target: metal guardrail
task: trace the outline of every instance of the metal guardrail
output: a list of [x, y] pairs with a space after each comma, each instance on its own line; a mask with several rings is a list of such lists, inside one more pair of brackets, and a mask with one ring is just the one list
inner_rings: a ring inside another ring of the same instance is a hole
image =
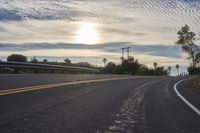
[[56, 70], [72, 71], [77, 71], [92, 72], [99, 72], [99, 69], [88, 68], [84, 67], [80, 67], [68, 66], [56, 65], [42, 64], [30, 63], [14, 62], [6, 62], [0, 61], [0, 67], [3, 68], [7, 68], [22, 69], [35, 69]]

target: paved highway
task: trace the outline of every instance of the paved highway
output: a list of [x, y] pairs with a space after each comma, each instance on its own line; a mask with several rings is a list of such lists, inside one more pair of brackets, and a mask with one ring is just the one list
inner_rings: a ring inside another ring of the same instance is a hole
[[[135, 77], [127, 76], [105, 75], [0, 75], [0, 133], [96, 133], [110, 133], [114, 132], [127, 133], [200, 133], [200, 116], [177, 95], [174, 89], [174, 84], [187, 77]], [[190, 103], [197, 109], [200, 109], [200, 94], [187, 88], [184, 82], [182, 82], [176, 86], [177, 91]]]

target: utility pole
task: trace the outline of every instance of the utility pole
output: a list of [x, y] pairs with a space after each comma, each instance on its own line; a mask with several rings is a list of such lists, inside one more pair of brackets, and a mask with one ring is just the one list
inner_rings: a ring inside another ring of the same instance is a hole
[[127, 55], [127, 60], [129, 57], [129, 55], [131, 51], [131, 49], [130, 51], [131, 47], [127, 47], [126, 49]]
[[125, 48], [121, 48], [122, 52], [122, 61], [124, 58], [124, 54]]
[[124, 53], [127, 52], [127, 59], [128, 59], [131, 51], [131, 47], [123, 47], [122, 49], [121, 47], [122, 53], [122, 59], [124, 59]]

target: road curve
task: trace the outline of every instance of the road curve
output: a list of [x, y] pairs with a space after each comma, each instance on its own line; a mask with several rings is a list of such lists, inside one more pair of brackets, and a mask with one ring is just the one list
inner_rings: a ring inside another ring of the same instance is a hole
[[[81, 133], [94, 133], [115, 132], [130, 133], [134, 132], [139, 133], [172, 133], [200, 133], [200, 117], [177, 96], [173, 88], [175, 83], [176, 83], [184, 78], [178, 77], [135, 77], [128, 79], [119, 79], [96, 82], [92, 82], [77, 84], [58, 86], [46, 89], [10, 94], [0, 96], [0, 133]], [[115, 77], [108, 75], [95, 76], [90, 75], [82, 76], [50, 75], [46, 76], [42, 75], [17, 76], [11, 75], [0, 75], [0, 80], [4, 82], [0, 86], [0, 90], [11, 89], [29, 86], [58, 83], [69, 81], [102, 79]], [[197, 100], [198, 96], [195, 95], [195, 99], [189, 98], [193, 95], [187, 92], [188, 90], [183, 83], [178, 86], [178, 91], [192, 103], [194, 103], [195, 107], [199, 108]]]

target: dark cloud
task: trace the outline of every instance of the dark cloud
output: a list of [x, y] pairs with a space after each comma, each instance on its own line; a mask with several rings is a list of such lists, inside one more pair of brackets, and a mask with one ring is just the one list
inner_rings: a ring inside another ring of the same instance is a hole
[[11, 52], [20, 51], [36, 50], [51, 49], [73, 49], [80, 50], [82, 49], [99, 50], [112, 53], [120, 53], [122, 47], [129, 47], [133, 48], [131, 49], [133, 54], [142, 54], [154, 56], [172, 57], [175, 58], [181, 58], [181, 56], [182, 52], [181, 52], [180, 48], [176, 47], [173, 45], [144, 45], [134, 44], [127, 42], [112, 42], [114, 43], [109, 43], [93, 45], [77, 44], [58, 43], [57, 44], [41, 43], [22, 44], [0, 44], [0, 51], [13, 51]]
[[14, 11], [12, 11], [5, 9], [0, 9], [0, 21], [10, 21], [11, 20], [18, 21], [22, 19], [21, 16], [17, 15], [16, 11], [12, 10]]

